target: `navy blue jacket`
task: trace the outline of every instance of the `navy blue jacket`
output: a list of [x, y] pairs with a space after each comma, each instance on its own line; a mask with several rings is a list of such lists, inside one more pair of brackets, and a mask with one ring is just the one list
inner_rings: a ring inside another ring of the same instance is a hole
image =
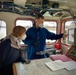
[[28, 45], [27, 50], [27, 58], [30, 59], [36, 59], [46, 57], [43, 55], [37, 55], [36, 52], [42, 51], [46, 49], [46, 39], [55, 40], [62, 38], [63, 34], [55, 34], [51, 32], [50, 33], [47, 29], [43, 28], [39, 28], [37, 29], [34, 27], [32, 27], [28, 29], [26, 33], [27, 36], [25, 40], [23, 40], [24, 43]]
[[21, 50], [20, 50], [16, 48], [11, 47], [11, 43], [10, 39], [7, 39], [3, 41], [0, 43], [0, 75], [12, 75], [13, 74], [12, 69], [12, 64], [15, 62], [22, 61], [23, 60], [21, 56]]

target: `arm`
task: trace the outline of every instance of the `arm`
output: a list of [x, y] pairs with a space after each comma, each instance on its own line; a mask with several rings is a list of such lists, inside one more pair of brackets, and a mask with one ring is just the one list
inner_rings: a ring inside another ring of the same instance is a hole
[[47, 29], [47, 39], [56, 40], [61, 39], [63, 36], [63, 34], [56, 34], [52, 32], [49, 32]]
[[19, 61], [23, 63], [24, 63], [28, 64], [32, 61], [28, 60], [27, 61], [26, 54], [25, 50], [20, 50], [20, 57]]
[[30, 29], [29, 28], [26, 32], [26, 36], [25, 40], [23, 40], [24, 43], [30, 45], [31, 45], [35, 42], [34, 41], [31, 37], [30, 33]]

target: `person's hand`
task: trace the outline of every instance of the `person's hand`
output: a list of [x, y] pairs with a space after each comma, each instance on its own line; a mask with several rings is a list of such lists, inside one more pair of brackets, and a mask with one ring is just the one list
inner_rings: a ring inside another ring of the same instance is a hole
[[32, 61], [31, 60], [27, 60], [26, 58], [25, 63], [28, 64]]
[[63, 34], [63, 40], [65, 40], [68, 35], [69, 34]]
[[24, 59], [22, 63], [24, 63], [28, 64], [32, 61], [30, 60]]

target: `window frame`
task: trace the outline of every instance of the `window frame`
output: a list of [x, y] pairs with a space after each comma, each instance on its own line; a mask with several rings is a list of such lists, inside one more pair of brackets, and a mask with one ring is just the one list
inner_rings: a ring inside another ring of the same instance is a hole
[[29, 20], [33, 22], [34, 22], [34, 19], [30, 18], [17, 18], [14, 23], [15, 27], [16, 25], [16, 21], [19, 20]]
[[[64, 33], [65, 29], [65, 23], [68, 21], [73, 21], [73, 19], [71, 18], [66, 18], [62, 20], [61, 23], [62, 27], [61, 28], [61, 33]], [[66, 43], [65, 44], [62, 40], [61, 43], [62, 44], [69, 47], [71, 44]]]

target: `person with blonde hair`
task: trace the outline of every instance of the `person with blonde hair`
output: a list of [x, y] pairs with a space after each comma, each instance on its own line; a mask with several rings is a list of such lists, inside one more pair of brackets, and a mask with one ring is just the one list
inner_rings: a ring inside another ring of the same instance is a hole
[[13, 29], [11, 34], [2, 39], [1, 43], [0, 44], [0, 75], [13, 75], [12, 66], [13, 63], [18, 62], [23, 62], [30, 63], [30, 61], [26, 60], [27, 59], [23, 57], [21, 53], [22, 53], [21, 50], [20, 45], [20, 41], [24, 39], [25, 39], [25, 37], [26, 29], [24, 27], [20, 26], [15, 26]]

